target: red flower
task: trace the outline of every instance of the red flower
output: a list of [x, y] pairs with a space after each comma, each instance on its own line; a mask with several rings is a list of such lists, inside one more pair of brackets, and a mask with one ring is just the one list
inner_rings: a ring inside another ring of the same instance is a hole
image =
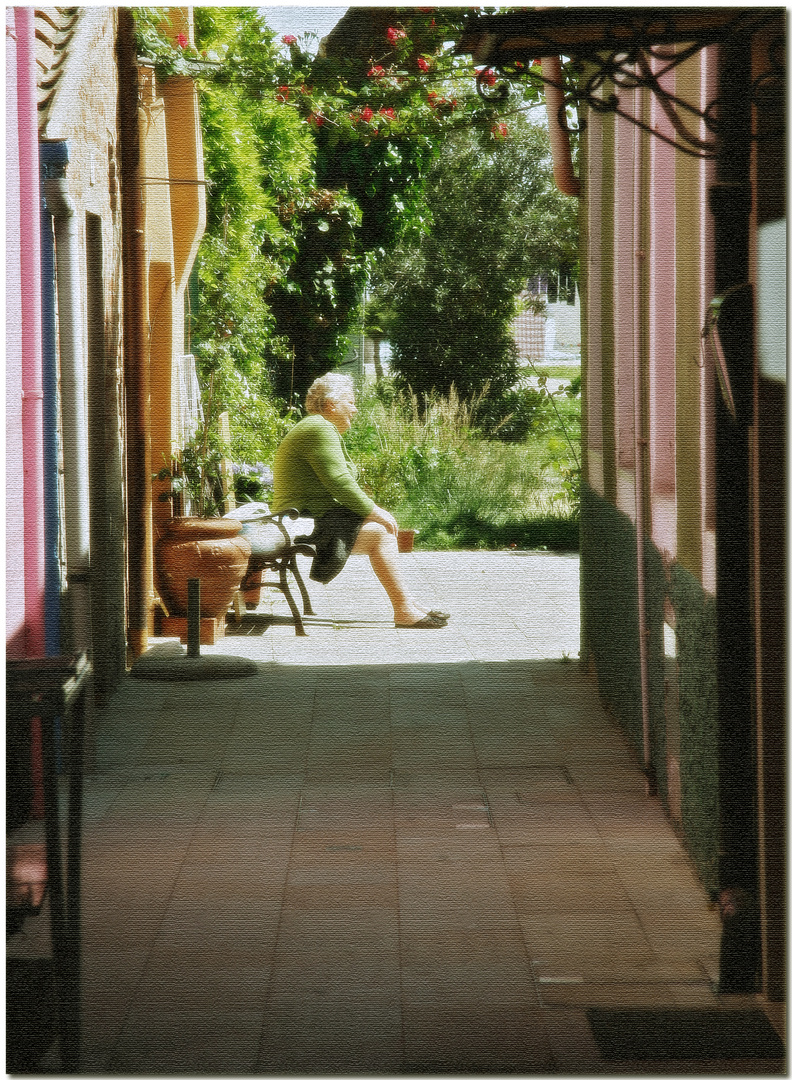
[[309, 124], [312, 124], [319, 127], [325, 123], [325, 119], [324, 115], [320, 112], [316, 112], [310, 114], [307, 119]]
[[515, 68], [519, 69], [523, 69], [524, 68], [524, 64], [520, 61], [516, 60], [514, 63]]
[[396, 119], [395, 110], [391, 107], [382, 107], [379, 111], [380, 115], [387, 117], [389, 119], [394, 120]]
[[504, 139], [508, 137], [509, 133], [507, 124], [503, 122], [499, 122], [492, 125], [491, 132], [496, 139], [502, 138]]
[[294, 45], [297, 41], [296, 36], [290, 34], [288, 35], [284, 35], [281, 40], [285, 44], [289, 46]]
[[418, 10], [419, 12], [424, 13], [430, 14], [431, 13], [435, 10], [433, 7], [419, 7]]
[[276, 99], [280, 102], [284, 102], [288, 101], [289, 95], [289, 88], [286, 84], [282, 86], [278, 87], [278, 91], [276, 95]]
[[427, 61], [424, 57], [418, 57], [416, 61], [417, 66], [421, 71], [426, 72], [429, 70], [429, 65]]
[[531, 61], [531, 66], [537, 66], [541, 67], [542, 62], [540, 58], [538, 58]]
[[189, 43], [187, 36], [183, 33], [179, 33], [177, 37], [177, 43], [180, 48], [186, 48]]
[[387, 36], [391, 45], [395, 45], [400, 40], [406, 38], [406, 33], [404, 30], [392, 27], [389, 27], [387, 31]]
[[374, 115], [373, 111], [368, 106], [360, 111], [360, 118], [366, 122], [370, 122]]
[[490, 68], [483, 71], [480, 76], [480, 81], [489, 87], [494, 86], [497, 81], [497, 76], [493, 69]]
[[378, 65], [376, 65], [371, 67], [367, 73], [368, 77], [379, 77], [384, 76], [385, 72], [384, 68]]

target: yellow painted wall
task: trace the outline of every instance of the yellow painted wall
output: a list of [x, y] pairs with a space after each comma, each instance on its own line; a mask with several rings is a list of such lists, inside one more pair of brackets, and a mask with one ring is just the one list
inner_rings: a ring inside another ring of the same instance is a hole
[[[197, 91], [191, 79], [178, 77], [159, 82], [150, 68], [141, 70], [143, 97], [140, 113], [142, 191], [145, 216], [145, 248], [147, 264], [147, 287], [150, 443], [152, 473], [172, 464], [175, 428], [174, 360], [184, 352], [184, 295], [206, 221], [203, 159]], [[148, 540], [150, 550], [172, 514], [171, 503], [157, 497], [169, 488], [168, 481], [153, 481], [151, 523]], [[170, 8], [168, 25], [162, 28], [173, 38], [182, 33], [193, 39], [191, 8]], [[150, 583], [153, 613], [154, 583]]]

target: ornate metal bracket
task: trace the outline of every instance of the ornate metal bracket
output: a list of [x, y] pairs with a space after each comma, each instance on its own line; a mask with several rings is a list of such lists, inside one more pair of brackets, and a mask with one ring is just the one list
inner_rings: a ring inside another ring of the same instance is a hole
[[[559, 16], [547, 10], [509, 16], [484, 17], [471, 24], [457, 51], [472, 51], [475, 60], [489, 65], [477, 77], [477, 91], [485, 100], [502, 99], [510, 95], [512, 82], [522, 81], [555, 86], [563, 92], [564, 98], [558, 121], [565, 127], [567, 107], [587, 105], [595, 112], [619, 115], [662, 141], [691, 156], [704, 159], [715, 157], [718, 131], [718, 99], [714, 99], [701, 108], [667, 89], [668, 76], [679, 66], [705, 48], [736, 36], [745, 40], [778, 19], [778, 12], [770, 9], [711, 9], [719, 18], [701, 8], [699, 18], [688, 9], [557, 9]], [[651, 92], [674, 131], [673, 137], [653, 127], [623, 107], [620, 94], [640, 89]], [[770, 69], [752, 83], [751, 98], [756, 102], [770, 91], [777, 93], [784, 79], [784, 39], [781, 33], [772, 41], [769, 54]], [[561, 84], [542, 76], [525, 58], [556, 55], [565, 59]], [[781, 118], [776, 132], [763, 132], [762, 138], [778, 137], [784, 132]], [[494, 80], [491, 72], [497, 72], [501, 79]]]

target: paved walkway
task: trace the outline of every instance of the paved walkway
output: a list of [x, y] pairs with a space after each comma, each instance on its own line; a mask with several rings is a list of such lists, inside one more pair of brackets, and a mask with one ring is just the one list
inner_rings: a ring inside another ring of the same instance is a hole
[[[302, 640], [279, 618], [286, 605], [273, 589], [261, 604], [259, 624], [202, 651], [250, 656], [261, 662], [258, 674], [247, 679], [181, 684], [130, 679], [97, 719], [97, 767], [88, 779], [84, 881], [84, 1072], [175, 1075], [347, 1074], [782, 1073], [782, 1061], [605, 1061], [587, 1020], [586, 1007], [746, 1009], [759, 999], [715, 997], [719, 921], [657, 802], [646, 797], [639, 769], [578, 664], [577, 557], [518, 553], [417, 553], [403, 558], [421, 596], [454, 614], [445, 631], [397, 631], [366, 559], [357, 558], [331, 586], [310, 585], [318, 613]], [[43, 921], [28, 923], [20, 948], [41, 946]]]

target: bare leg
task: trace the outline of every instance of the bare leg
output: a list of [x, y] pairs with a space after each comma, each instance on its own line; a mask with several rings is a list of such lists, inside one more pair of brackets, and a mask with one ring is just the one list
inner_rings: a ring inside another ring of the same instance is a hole
[[394, 618], [397, 623], [413, 623], [423, 618], [427, 610], [416, 602], [407, 590], [399, 569], [398, 548], [396, 537], [383, 526], [375, 522], [367, 521], [361, 528], [352, 553], [360, 553], [369, 555], [372, 568], [385, 590], [393, 606]]

